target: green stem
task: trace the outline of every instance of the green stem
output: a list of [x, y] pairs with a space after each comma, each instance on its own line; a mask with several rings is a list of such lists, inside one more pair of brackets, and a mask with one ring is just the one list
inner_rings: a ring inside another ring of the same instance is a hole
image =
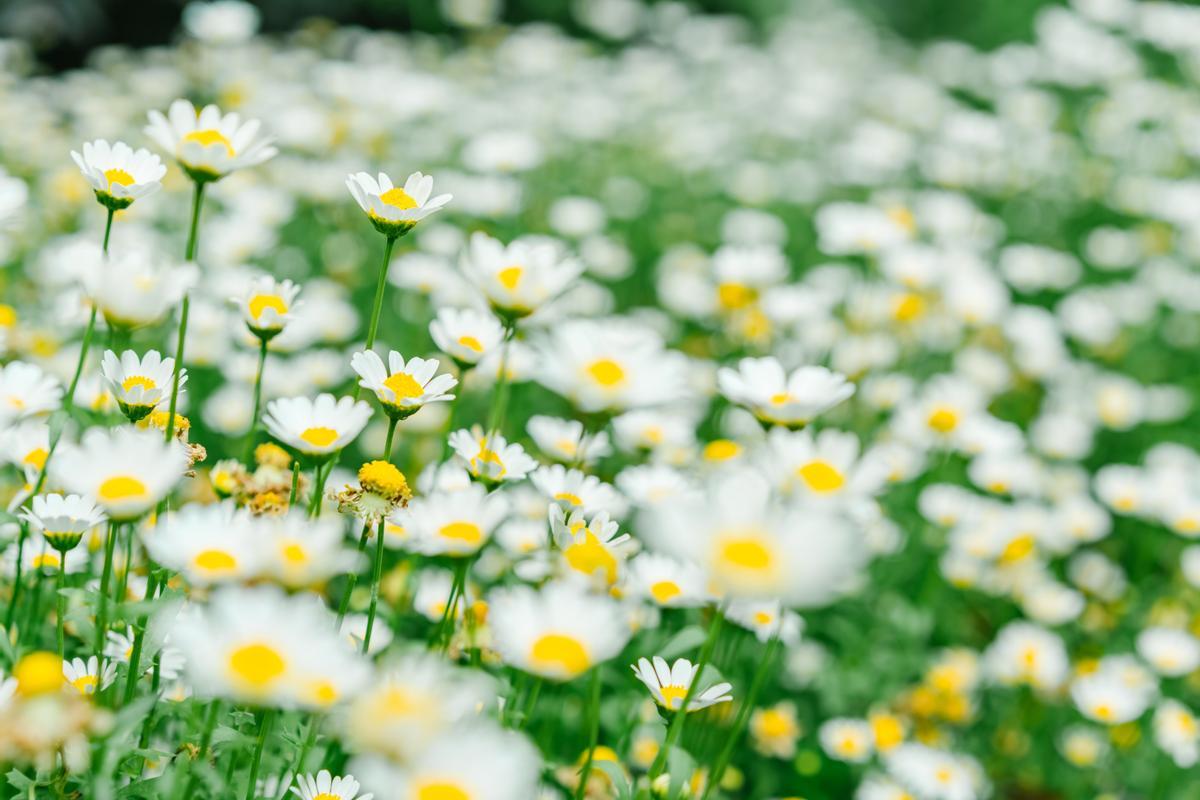
[[64, 624], [66, 609], [66, 598], [65, 594], [66, 580], [67, 550], [61, 550], [58, 578], [56, 608], [56, 632], [57, 652], [60, 660], [64, 658], [65, 646]]
[[455, 567], [455, 575], [445, 609], [436, 629], [435, 644], [443, 653], [447, 650], [453, 634], [458, 600], [463, 593], [469, 564], [469, 558], [461, 557]]
[[298, 492], [300, 473], [300, 463], [299, 459], [294, 459], [292, 466], [292, 476], [291, 489], [289, 497], [289, 509], [297, 504], [298, 497]]
[[[337, 628], [339, 633], [348, 608], [351, 596], [357, 582], [357, 571], [349, 573], [347, 585], [340, 603], [337, 619]], [[360, 560], [365, 551], [370, 532], [369, 525], [364, 523], [357, 550], [356, 564]]]
[[702, 800], [706, 800], [714, 788], [719, 785], [734, 749], [742, 734], [761, 688], [780, 648], [781, 642], [777, 634], [768, 644], [766, 652], [757, 669], [748, 692], [744, 697], [732, 727], [711, 772]]
[[377, 608], [384, 556], [384, 534], [385, 520], [381, 519], [378, 524], [376, 532], [376, 543], [372, 577], [370, 601], [366, 626], [363, 641], [362, 652], [365, 656], [368, 652]]
[[5, 615], [5, 631], [10, 634], [19, 603], [22, 585], [23, 565], [23, 553], [28, 533], [28, 523], [22, 520], [20, 524], [17, 547], [17, 552], [12, 592], [8, 608]]
[[702, 680], [704, 670], [710, 660], [722, 628], [724, 617], [722, 609], [718, 607], [710, 624], [708, 634], [701, 651], [694, 675], [679, 709], [675, 711], [663, 744], [652, 765], [648, 776], [651, 783], [662, 773], [667, 763], [669, 752], [682, 734], [690, 701], [698, 690]]
[[114, 595], [114, 602], [119, 604], [125, 601], [127, 597], [128, 578], [132, 567], [133, 553], [134, 525], [131, 523], [126, 525], [123, 553], [123, 559], [124, 563], [119, 582]]
[[117, 532], [117, 522], [110, 520], [105, 543], [105, 549], [104, 562], [99, 591], [99, 599], [94, 642], [94, 649], [98, 663], [102, 658], [102, 654], [108, 623], [108, 604], [113, 562], [113, 554]]
[[543, 680], [540, 676], [534, 676], [522, 709], [522, 717], [517, 721], [516, 730], [523, 730], [532, 716], [542, 686]]
[[369, 324], [365, 347], [366, 350], [371, 350], [375, 342], [381, 312], [392, 251], [397, 237], [389, 236], [386, 240], [383, 260], [379, 270], [373, 304], [372, 315]]
[[97, 308], [93, 302], [88, 322], [82, 339], [80, 352], [72, 379], [63, 401], [64, 408], [69, 412], [73, 407], [74, 397], [94, 332], [97, 315]]
[[268, 709], [263, 712], [260, 724], [259, 735], [252, 759], [245, 796], [246, 800], [255, 800], [256, 792], [256, 785], [265, 746], [276, 713], [275, 709]]
[[592, 769], [594, 753], [598, 742], [600, 715], [599, 711], [601, 682], [600, 677], [600, 666], [593, 667], [590, 685], [590, 696], [588, 708], [589, 738], [588, 748], [584, 763], [580, 772], [579, 782], [574, 796], [576, 800], [581, 800], [585, 797], [587, 784]]
[[[175, 426], [175, 414], [177, 406], [179, 387], [180, 372], [183, 367], [184, 348], [189, 312], [189, 297], [186, 292], [182, 298], [180, 306], [180, 322], [174, 359], [174, 371], [168, 417], [165, 427], [165, 441], [170, 442], [173, 438]], [[193, 198], [191, 221], [184, 259], [189, 262], [194, 262], [197, 246], [199, 221], [203, 198], [205, 183], [196, 181]]]
[[[323, 462], [317, 464], [314, 468], [314, 480], [313, 493], [310, 499], [308, 510], [308, 517], [313, 518], [319, 515], [325, 482], [329, 474], [323, 468], [327, 465]], [[332, 471], [332, 463], [330, 463], [329, 471]]]
[[[301, 749], [296, 761], [290, 772], [294, 775], [304, 774], [304, 767], [307, 756], [314, 747], [319, 727], [319, 718], [314, 714], [310, 714], [307, 724], [308, 731]], [[274, 800], [284, 800], [289, 788], [287, 784], [281, 781], [279, 790]]]
[[[137, 682], [140, 677], [140, 662], [144, 644], [145, 634], [149, 615], [143, 613], [138, 620], [128, 666], [127, 680], [122, 701], [127, 704], [132, 700]], [[157, 589], [158, 571], [152, 569], [149, 575], [144, 599], [148, 601], [153, 599]]]
[[261, 403], [262, 383], [268, 347], [268, 338], [260, 337], [259, 355], [253, 397], [253, 410], [247, 434], [243, 460], [249, 465], [252, 456], [258, 422]]
[[488, 438], [497, 433], [503, 424], [507, 408], [510, 386], [508, 364], [509, 352], [511, 348], [510, 342], [515, 333], [515, 326], [510, 324], [506, 326], [503, 340], [501, 344], [502, 348], [497, 381], [493, 390], [488, 425], [485, 433]]
[[106, 223], [103, 238], [102, 251], [105, 256], [107, 256], [109, 245], [110, 237], [115, 210], [110, 207], [107, 211]]

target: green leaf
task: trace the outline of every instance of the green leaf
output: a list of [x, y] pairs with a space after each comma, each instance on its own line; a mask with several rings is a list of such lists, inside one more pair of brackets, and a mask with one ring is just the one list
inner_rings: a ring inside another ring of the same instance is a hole
[[612, 785], [616, 792], [615, 800], [631, 800], [633, 796], [633, 788], [629, 778], [619, 764], [611, 761], [603, 760], [593, 762], [593, 768], [602, 772], [610, 779]]
[[16, 769], [14, 769], [7, 773], [6, 777], [10, 785], [20, 790], [27, 790], [36, 785], [35, 781]]
[[669, 661], [682, 656], [702, 646], [706, 638], [707, 634], [705, 630], [698, 626], [688, 626], [675, 635], [659, 649], [657, 655]]

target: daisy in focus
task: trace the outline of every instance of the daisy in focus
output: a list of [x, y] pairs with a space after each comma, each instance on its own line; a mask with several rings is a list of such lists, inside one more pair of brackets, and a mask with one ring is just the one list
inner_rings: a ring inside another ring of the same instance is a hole
[[258, 120], [243, 121], [241, 115], [235, 112], [223, 114], [216, 105], [208, 105], [199, 111], [188, 100], [176, 99], [170, 106], [166, 115], [151, 109], [145, 132], [165, 151], [171, 154], [194, 182], [201, 183], [218, 180], [238, 169], [259, 164], [278, 154], [271, 138], [259, 136], [260, 124]]
[[268, 402], [263, 421], [269, 433], [283, 444], [304, 455], [320, 460], [343, 448], [357, 437], [369, 420], [371, 413], [369, 404], [348, 397], [338, 398], [326, 393], [318, 395], [313, 401], [305, 397], [281, 398]]
[[136, 200], [153, 194], [161, 188], [161, 180], [167, 171], [159, 157], [142, 148], [135, 151], [122, 141], [111, 145], [104, 139], [83, 143], [82, 153], [71, 151], [72, 158], [92, 187], [99, 202], [112, 211], [120, 210], [128, 207]]
[[[111, 350], [106, 350], [102, 360], [102, 372], [111, 393], [121, 410], [131, 422], [137, 422], [151, 413], [162, 401], [170, 396], [175, 372], [175, 362], [173, 358], [164, 358], [154, 349], [140, 357], [132, 350], [125, 350], [119, 357]], [[180, 367], [178, 381], [180, 395], [187, 380], [187, 370]]]
[[453, 376], [446, 374], [436, 375], [439, 364], [438, 360], [413, 357], [406, 362], [400, 353], [394, 350], [389, 352], [386, 366], [381, 357], [373, 351], [356, 352], [351, 359], [351, 365], [360, 378], [359, 385], [373, 392], [387, 414], [394, 419], [404, 419], [417, 412], [424, 405], [435, 402], [447, 402], [454, 399], [454, 395], [446, 393], [459, 383]]
[[406, 234], [419, 222], [442, 208], [452, 200], [452, 194], [442, 194], [432, 197], [434, 177], [418, 172], [410, 174], [402, 187], [395, 186], [386, 174], [380, 172], [377, 179], [364, 172], [348, 175], [346, 186], [362, 210], [366, 213], [377, 230], [392, 239]]
[[289, 280], [279, 281], [269, 276], [261, 276], [253, 280], [239, 296], [230, 299], [241, 315], [251, 333], [261, 340], [268, 340], [278, 335], [293, 318], [300, 287]]
[[654, 656], [652, 660], [642, 658], [631, 667], [637, 677], [650, 691], [656, 703], [670, 711], [678, 711], [684, 708], [684, 703], [690, 691], [692, 696], [687, 701], [686, 711], [690, 713], [721, 703], [732, 701], [731, 684], [724, 682], [693, 691], [691, 685], [698, 678], [699, 667], [684, 659], [678, 659], [672, 666], [659, 656]]

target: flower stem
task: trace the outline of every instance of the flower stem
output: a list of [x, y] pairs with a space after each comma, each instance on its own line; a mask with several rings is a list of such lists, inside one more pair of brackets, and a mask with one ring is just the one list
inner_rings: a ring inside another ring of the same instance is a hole
[[386, 240], [383, 260], [379, 270], [372, 310], [372, 314], [368, 328], [365, 349], [371, 350], [375, 342], [381, 312], [392, 251], [397, 237], [389, 236]]
[[274, 709], [268, 709], [263, 712], [259, 727], [259, 735], [252, 759], [245, 796], [246, 800], [254, 800], [256, 795], [256, 785], [263, 753], [276, 713]]
[[[185, 292], [180, 303], [180, 322], [174, 359], [174, 371], [171, 396], [168, 411], [168, 418], [165, 426], [165, 441], [170, 442], [174, 434], [175, 419], [180, 381], [180, 372], [183, 367], [184, 348], [189, 312], [189, 295]], [[198, 227], [205, 183], [196, 181], [193, 199], [191, 221], [185, 255], [185, 260], [192, 263], [195, 259], [198, 235]]]
[[589, 741], [586, 757], [580, 772], [579, 782], [574, 796], [576, 800], [581, 800], [585, 797], [587, 784], [592, 769], [595, 750], [598, 742], [600, 715], [600, 666], [593, 667], [590, 683], [590, 695], [588, 707]]
[[261, 403], [262, 383], [268, 347], [268, 338], [260, 337], [259, 355], [253, 397], [253, 410], [247, 434], [243, 460], [249, 465], [252, 456], [258, 422]]
[[[348, 574], [348, 582], [341, 601], [339, 607], [337, 619], [337, 629], [340, 632], [343, 621], [347, 611], [351, 596], [357, 582], [357, 570]], [[364, 523], [357, 550], [357, 560], [361, 561], [362, 555], [365, 551], [369, 537], [370, 529], [368, 524]]]
[[[140, 677], [140, 664], [148, 618], [147, 614], [143, 613], [137, 623], [134, 640], [129, 659], [127, 679], [122, 702], [127, 703], [132, 700], [137, 682]], [[144, 599], [152, 600], [157, 589], [158, 571], [151, 569], [148, 579]]]
[[328, 471], [324, 471], [325, 463], [318, 463], [314, 468], [314, 478], [313, 493], [309, 503], [308, 516], [313, 518], [319, 515], [325, 482], [328, 476], [328, 472], [332, 471], [333, 466], [331, 461]]
[[105, 256], [108, 253], [110, 237], [115, 210], [110, 207], [107, 211], [107, 215], [102, 246], [102, 251]]
[[649, 772], [649, 779], [651, 783], [662, 773], [667, 763], [670, 749], [675, 745], [682, 733], [687, 715], [687, 709], [703, 678], [703, 672], [710, 660], [722, 628], [724, 617], [722, 609], [717, 607], [709, 627], [708, 634], [702, 648], [694, 675], [679, 709], [675, 711], [663, 744], [656, 757]]
[[492, 396], [488, 425], [485, 434], [489, 438], [498, 431], [503, 424], [507, 408], [510, 386], [508, 364], [511, 346], [511, 340], [515, 333], [515, 325], [509, 324], [505, 328], [499, 367], [499, 372]]
[[364, 656], [368, 653], [377, 608], [384, 556], [384, 536], [385, 520], [381, 519], [378, 524], [376, 532], [376, 542], [372, 577], [370, 601], [366, 626], [364, 634], [362, 649]]
[[457, 607], [459, 598], [464, 592], [467, 572], [469, 567], [469, 558], [461, 557], [456, 565], [454, 578], [446, 605], [436, 630], [434, 643], [443, 653], [448, 647], [453, 634]]
[[13, 582], [13, 589], [5, 616], [5, 631], [10, 634], [21, 595], [23, 568], [23, 554], [28, 532], [28, 522], [21, 520], [18, 537], [16, 561]]
[[741, 737], [752, 709], [768, 673], [776, 659], [781, 642], [777, 634], [771, 640], [754, 676], [750, 687], [742, 702], [734, 722], [710, 774], [702, 800], [707, 800], [714, 787], [719, 785], [734, 749]]
[[105, 541], [105, 547], [104, 562], [99, 591], [99, 600], [94, 641], [94, 650], [98, 663], [101, 659], [104, 641], [107, 632], [108, 618], [109, 586], [112, 577], [113, 557], [117, 534], [117, 522], [110, 520]]
[[64, 658], [65, 645], [64, 622], [66, 610], [66, 597], [64, 593], [66, 586], [66, 574], [67, 550], [61, 550], [60, 557], [57, 591], [56, 612], [56, 632], [57, 652], [60, 660]]

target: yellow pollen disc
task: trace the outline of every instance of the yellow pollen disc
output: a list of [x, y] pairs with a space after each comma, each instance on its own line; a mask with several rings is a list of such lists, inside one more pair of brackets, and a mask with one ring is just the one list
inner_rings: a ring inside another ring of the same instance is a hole
[[327, 427], [313, 427], [305, 429], [301, 434], [299, 438], [305, 442], [315, 447], [324, 448], [332, 444], [338, 437], [337, 431]]
[[444, 538], [462, 542], [469, 545], [479, 545], [483, 539], [483, 530], [476, 524], [471, 522], [459, 521], [444, 525], [439, 530], [439, 535]]
[[671, 686], [661, 686], [660, 690], [663, 696], [664, 706], [669, 709], [679, 709], [682, 705], [689, 687]]
[[428, 783], [421, 786], [416, 793], [416, 800], [472, 800], [472, 796], [455, 784], [443, 782]]
[[501, 285], [510, 291], [514, 291], [517, 287], [523, 275], [523, 267], [514, 265], [500, 270], [497, 274], [497, 278]]
[[667, 580], [655, 582], [650, 588], [650, 592], [653, 597], [658, 603], [663, 604], [682, 594], [682, 590], [675, 582]]
[[781, 738], [793, 736], [793, 727], [790, 720], [783, 713], [776, 709], [765, 709], [758, 717], [758, 732], [765, 738]]
[[12, 675], [17, 681], [16, 692], [27, 697], [57, 691], [64, 683], [63, 661], [54, 654], [46, 651], [37, 651], [21, 658], [13, 668]]
[[625, 379], [625, 371], [617, 362], [611, 359], [599, 359], [589, 364], [586, 370], [595, 382], [604, 387], [611, 388], [621, 384]]
[[33, 566], [38, 569], [43, 568], [51, 568], [58, 569], [60, 562], [59, 555], [50, 552], [36, 556], [33, 560]]
[[386, 378], [383, 385], [394, 393], [397, 400], [419, 397], [424, 394], [424, 387], [411, 376], [402, 372], [398, 372]]
[[380, 195], [380, 200], [387, 205], [403, 210], [410, 210], [418, 207], [417, 202], [401, 188], [397, 187], [393, 187]]
[[935, 773], [935, 778], [942, 783], [949, 783], [953, 776], [953, 773], [947, 768], [940, 768]]
[[886, 214], [890, 220], [911, 234], [917, 232], [917, 224], [915, 216], [908, 208], [901, 206], [897, 206], [887, 210]]
[[757, 297], [757, 292], [751, 287], [735, 282], [728, 282], [718, 285], [717, 292], [718, 302], [723, 310], [735, 310], [744, 308], [754, 302]]
[[459, 345], [476, 353], [480, 353], [483, 351], [483, 347], [480, 341], [476, 337], [465, 335], [460, 337], [457, 341]]
[[[328, 681], [318, 681], [309, 686], [309, 694], [315, 702], [326, 707], [336, 702], [339, 696], [336, 687]], [[341, 800], [334, 795], [324, 795], [327, 797], [332, 797], [336, 800]], [[317, 795], [313, 800], [318, 800], [323, 795]]]
[[834, 492], [842, 488], [845, 482], [845, 478], [840, 471], [826, 461], [820, 460], [815, 460], [797, 468], [797, 474], [805, 483], [810, 490], [816, 493], [822, 494]]
[[143, 482], [132, 476], [115, 476], [107, 479], [98, 487], [97, 495], [99, 499], [110, 502], [140, 498], [147, 495], [147, 488]]
[[564, 634], [544, 634], [531, 647], [530, 659], [538, 667], [550, 669], [562, 673], [567, 677], [573, 677], [586, 671], [591, 665], [591, 660], [587, 650], [582, 642], [575, 638]]
[[904, 293], [897, 298], [893, 307], [893, 317], [900, 322], [911, 322], [921, 317], [925, 311], [925, 301], [920, 295], [913, 293]]
[[1094, 707], [1093, 712], [1094, 716], [1103, 721], [1109, 721], [1113, 719], [1114, 715], [1113, 709], [1108, 704], [1100, 704]]
[[703, 458], [709, 461], [719, 462], [729, 460], [739, 455], [742, 449], [740, 445], [732, 440], [724, 439], [719, 439], [708, 443], [703, 450]]
[[853, 737], [847, 736], [838, 743], [837, 749], [842, 753], [846, 755], [854, 755], [858, 753], [861, 748], [859, 740]]
[[228, 572], [237, 568], [237, 559], [225, 550], [210, 549], [201, 552], [194, 557], [193, 564], [197, 567], [208, 572]]
[[14, 327], [18, 319], [16, 310], [10, 305], [4, 304], [0, 304], [0, 327]]
[[574, 507], [578, 507], [583, 505], [583, 500], [578, 495], [567, 492], [562, 492], [554, 495], [554, 500], [566, 503]]
[[771, 624], [774, 619], [773, 615], [764, 611], [759, 611], [754, 614], [754, 619], [757, 624], [764, 626]]
[[1031, 671], [1036, 665], [1038, 653], [1035, 647], [1028, 647], [1021, 653], [1021, 661], [1024, 668]]
[[938, 407], [929, 414], [927, 421], [928, 426], [938, 432], [944, 434], [951, 432], [956, 428], [959, 422], [959, 416], [957, 412], [950, 408], [944, 407]]
[[232, 158], [235, 154], [232, 144], [226, 136], [216, 129], [194, 130], [183, 137], [183, 142], [194, 142], [206, 148], [217, 144], [223, 145], [228, 156]]
[[770, 401], [771, 404], [777, 406], [787, 403], [791, 400], [791, 395], [787, 393], [778, 393], [771, 396]]
[[1009, 542], [1000, 555], [999, 560], [1001, 563], [1010, 564], [1023, 560], [1033, 553], [1036, 543], [1035, 538], [1029, 534], [1025, 534], [1015, 538]]
[[491, 450], [486, 448], [486, 445], [481, 445], [480, 451], [472, 460], [472, 464], [475, 469], [479, 471], [481, 465], [493, 464], [499, 468], [495, 477], [501, 477], [505, 474], [506, 470], [502, 461], [498, 454]]
[[113, 184], [118, 184], [124, 186], [132, 185], [135, 181], [132, 175], [126, 171], [121, 169], [109, 169], [104, 172], [104, 176], [110, 189]]
[[304, 547], [297, 543], [293, 542], [285, 545], [281, 548], [281, 555], [286, 562], [293, 565], [299, 565], [308, 562], [308, 554]]
[[229, 666], [234, 675], [243, 682], [256, 689], [265, 689], [285, 673], [286, 667], [284, 659], [274, 648], [262, 643], [256, 643], [243, 646], [234, 651], [229, 658]]
[[584, 534], [584, 541], [570, 545], [564, 551], [564, 556], [569, 565], [574, 569], [587, 575], [592, 575], [598, 571], [602, 571], [607, 582], [611, 584], [616, 580], [618, 567], [617, 559], [605, 548], [597, 537], [588, 530]]
[[44, 466], [48, 456], [48, 451], [44, 448], [39, 447], [31, 450], [26, 454], [22, 460], [22, 464], [33, 466], [40, 469]]
[[771, 569], [774, 561], [772, 553], [760, 540], [752, 538], [737, 538], [728, 540], [721, 546], [720, 555], [725, 563], [740, 569], [756, 571], [766, 571]]
[[71, 684], [81, 695], [90, 695], [94, 693], [97, 687], [98, 681], [97, 677], [89, 675], [83, 675], [72, 681]]
[[322, 793], [314, 796], [312, 800], [343, 800], [339, 796], [328, 793]]
[[122, 389], [127, 392], [137, 387], [140, 387], [147, 391], [153, 390], [157, 388], [155, 381], [149, 377], [138, 375], [134, 375], [126, 378], [122, 383]]
[[284, 299], [278, 295], [266, 294], [253, 295], [248, 304], [248, 310], [252, 318], [256, 321], [260, 319], [264, 311], [268, 309], [272, 309], [278, 314], [282, 316], [288, 313], [288, 306]]

